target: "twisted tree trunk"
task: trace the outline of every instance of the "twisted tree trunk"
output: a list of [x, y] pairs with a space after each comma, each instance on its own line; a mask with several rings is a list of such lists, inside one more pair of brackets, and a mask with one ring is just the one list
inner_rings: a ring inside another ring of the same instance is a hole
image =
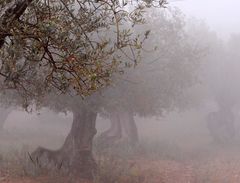
[[129, 144], [132, 145], [136, 145], [138, 142], [138, 132], [137, 127], [135, 122], [133, 113], [130, 111], [121, 111], [123, 112], [119, 113], [119, 118], [121, 118], [122, 134], [122, 139], [126, 139]]
[[104, 132], [99, 136], [98, 140], [101, 144], [105, 144], [105, 146], [110, 146], [114, 144], [116, 144], [120, 142], [126, 143], [132, 146], [136, 145], [137, 144], [139, 140], [137, 127], [134, 119], [134, 115], [131, 111], [121, 108], [123, 109], [116, 109], [113, 111], [111, 111], [109, 117], [111, 125], [109, 129]]
[[56, 169], [61, 170], [65, 173], [69, 173], [78, 176], [82, 178], [92, 178], [94, 173], [96, 169], [96, 164], [92, 154], [92, 144], [93, 138], [96, 133], [95, 125], [96, 121], [97, 113], [92, 111], [87, 108], [81, 108], [83, 109], [73, 111], [73, 122], [72, 127], [69, 134], [66, 139], [63, 145], [59, 150], [55, 151], [50, 150], [40, 147], [32, 153], [31, 157], [36, 165], [39, 166], [50, 169]]
[[109, 114], [110, 126], [110, 128], [102, 133], [98, 138], [99, 140], [104, 142], [105, 143], [110, 144], [108, 143], [113, 143], [111, 142], [121, 138], [122, 131], [121, 126], [121, 122], [119, 116], [118, 117], [117, 111], [114, 111]]

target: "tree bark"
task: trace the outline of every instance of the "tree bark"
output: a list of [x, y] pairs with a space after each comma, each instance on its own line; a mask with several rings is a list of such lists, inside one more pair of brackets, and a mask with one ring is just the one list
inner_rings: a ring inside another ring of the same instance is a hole
[[139, 141], [138, 132], [133, 113], [132, 112], [125, 109], [114, 109], [116, 110], [110, 112], [109, 117], [110, 122], [111, 124], [110, 128], [101, 134], [98, 138], [98, 142], [102, 144], [107, 147], [120, 142], [126, 143], [132, 146], [136, 145]]
[[72, 127], [69, 134], [66, 139], [63, 145], [59, 150], [55, 151], [50, 150], [40, 147], [32, 153], [31, 157], [34, 163], [39, 166], [42, 167], [55, 170], [56, 169], [61, 170], [65, 173], [76, 175], [82, 178], [92, 178], [96, 169], [96, 164], [92, 154], [92, 144], [93, 138], [96, 133], [96, 129], [95, 126], [97, 114], [98, 113], [94, 112], [87, 108], [84, 108], [78, 111], [74, 110], [73, 113], [73, 122]]

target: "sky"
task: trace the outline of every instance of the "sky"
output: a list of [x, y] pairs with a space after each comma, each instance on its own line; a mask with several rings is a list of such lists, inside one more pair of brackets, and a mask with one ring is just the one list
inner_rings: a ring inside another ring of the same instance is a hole
[[175, 6], [181, 9], [183, 13], [187, 15], [187, 16], [194, 17], [205, 20], [211, 29], [216, 31], [218, 35], [225, 39], [227, 39], [231, 33], [240, 33], [240, 0], [170, 0], [170, 4], [171, 6]]

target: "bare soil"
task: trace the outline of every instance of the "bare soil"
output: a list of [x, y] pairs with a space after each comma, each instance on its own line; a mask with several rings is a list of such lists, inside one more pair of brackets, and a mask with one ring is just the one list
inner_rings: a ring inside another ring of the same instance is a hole
[[[160, 158], [159, 160], [154, 159], [154, 160], [147, 159], [143, 157], [139, 157], [135, 160], [131, 160], [134, 165], [128, 172], [129, 175], [138, 177], [136, 183], [240, 183], [240, 157], [237, 152], [230, 151], [220, 152], [216, 153], [214, 157], [207, 158], [203, 158], [196, 160], [186, 160], [182, 161], [172, 160], [164, 160]], [[46, 177], [48, 176], [40, 177], [25, 177], [9, 176], [3, 169], [0, 178], [0, 182], [3, 183], [90, 183], [89, 181], [83, 180], [76, 180], [72, 179], [71, 181], [66, 178], [60, 177]], [[124, 176], [120, 176], [116, 182], [123, 183], [131, 183], [128, 175]]]

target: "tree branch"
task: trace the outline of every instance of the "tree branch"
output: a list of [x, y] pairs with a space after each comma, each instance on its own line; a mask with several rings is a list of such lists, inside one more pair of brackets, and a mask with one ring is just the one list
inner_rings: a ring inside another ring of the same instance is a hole
[[14, 21], [15, 21], [20, 18], [25, 11], [29, 5], [33, 0], [16, 0], [15, 3], [14, 3], [8, 7], [0, 18], [0, 49], [3, 47], [5, 39], [9, 34], [9, 29]]

